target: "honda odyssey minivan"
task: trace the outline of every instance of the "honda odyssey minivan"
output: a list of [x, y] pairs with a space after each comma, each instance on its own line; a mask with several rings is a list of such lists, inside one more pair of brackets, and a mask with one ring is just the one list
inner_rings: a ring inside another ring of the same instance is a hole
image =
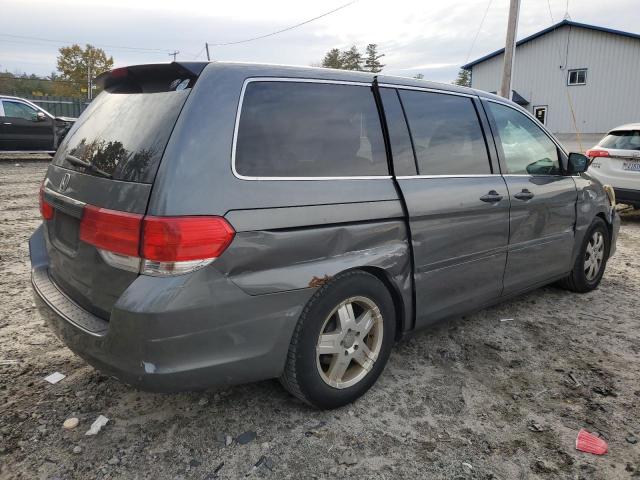
[[39, 193], [43, 221], [30, 239], [32, 282], [40, 312], [67, 346], [97, 368], [139, 388], [160, 391], [195, 389], [277, 378], [293, 395], [318, 408], [333, 408], [352, 401], [367, 391], [381, 374], [395, 341], [411, 332], [556, 281], [575, 293], [596, 289], [614, 250], [620, 222], [605, 188], [585, 174], [587, 157], [567, 152], [528, 112], [500, 97], [467, 88], [383, 75], [325, 69], [226, 63], [173, 63], [119, 68], [97, 78], [104, 89], [77, 121], [54, 156]]

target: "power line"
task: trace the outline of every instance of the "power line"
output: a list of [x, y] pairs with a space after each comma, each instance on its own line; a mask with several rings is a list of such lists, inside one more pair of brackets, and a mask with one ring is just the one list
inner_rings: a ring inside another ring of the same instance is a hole
[[345, 8], [357, 2], [359, 0], [353, 0], [341, 6], [317, 16], [307, 20], [291, 26], [281, 29], [277, 31], [262, 35], [242, 40], [230, 42], [220, 43], [209, 43], [210, 46], [226, 46], [239, 44], [246, 43], [265, 38], [269, 37], [294, 29], [312, 22], [319, 19], [327, 16]]
[[465, 64], [467, 64], [471, 55], [473, 49], [475, 45], [480, 32], [482, 28], [493, 0], [489, 0], [489, 1], [485, 10], [477, 31], [470, 47], [465, 61]]
[[[97, 44], [92, 44], [93, 46], [113, 49], [130, 50], [136, 51], [157, 52], [168, 53], [172, 50], [168, 49], [152, 48], [141, 47], [123, 46], [104, 44]], [[41, 42], [61, 44], [73, 44], [79, 42], [71, 42], [67, 41], [50, 39], [46, 38], [29, 36], [0, 33], [0, 36]]]

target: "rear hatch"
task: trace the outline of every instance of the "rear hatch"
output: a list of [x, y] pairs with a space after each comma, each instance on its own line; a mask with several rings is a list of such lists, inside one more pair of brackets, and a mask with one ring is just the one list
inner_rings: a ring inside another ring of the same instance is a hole
[[[41, 191], [42, 199], [50, 210], [44, 222], [47, 234], [47, 247], [50, 260], [49, 272], [52, 279], [64, 293], [81, 306], [108, 321], [113, 304], [138, 275], [137, 267], [129, 265], [113, 266], [113, 261], [108, 262], [103, 251], [87, 241], [87, 224], [91, 219], [91, 214], [106, 209], [124, 213], [124, 219], [145, 213], [155, 176], [175, 124], [198, 75], [206, 64], [173, 64], [145, 65], [114, 70], [97, 78], [104, 89], [77, 120], [59, 148], [48, 171]], [[91, 234], [96, 238], [101, 234], [95, 231]]]

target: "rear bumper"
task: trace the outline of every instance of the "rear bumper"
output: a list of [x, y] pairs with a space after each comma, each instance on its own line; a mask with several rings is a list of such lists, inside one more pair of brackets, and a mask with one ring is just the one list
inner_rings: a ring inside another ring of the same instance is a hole
[[48, 274], [48, 266], [41, 227], [30, 238], [33, 291], [38, 311], [59, 338], [74, 352], [96, 368], [127, 383], [148, 391], [168, 391], [191, 390], [250, 382], [279, 376], [283, 370], [292, 333], [302, 308], [312, 293], [311, 289], [256, 296], [247, 295], [211, 267], [184, 276], [168, 278], [139, 276], [115, 304], [108, 322], [95, 316], [78, 306], [53, 283]]
[[616, 196], [616, 201], [620, 203], [626, 204], [630, 204], [636, 206], [640, 206], [640, 190], [628, 189], [622, 188], [618, 188], [614, 187], [614, 191]]

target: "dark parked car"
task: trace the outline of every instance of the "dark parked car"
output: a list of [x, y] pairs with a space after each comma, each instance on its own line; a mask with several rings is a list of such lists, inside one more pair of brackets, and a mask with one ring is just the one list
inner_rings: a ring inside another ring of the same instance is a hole
[[29, 101], [18, 97], [0, 96], [0, 151], [55, 151], [58, 146], [76, 119], [68, 117], [55, 117], [45, 110]]
[[30, 239], [33, 284], [40, 311], [67, 346], [99, 369], [143, 389], [171, 391], [278, 378], [293, 395], [319, 408], [332, 408], [354, 400], [371, 387], [383, 369], [395, 341], [417, 329], [557, 281], [575, 293], [597, 288], [615, 244], [620, 221], [602, 185], [584, 174], [588, 160], [581, 154], [569, 154], [529, 113], [503, 98], [466, 88], [388, 76], [322, 69], [215, 63], [174, 63], [120, 68], [98, 78], [105, 89], [84, 112], [54, 156], [40, 191], [43, 222]]

